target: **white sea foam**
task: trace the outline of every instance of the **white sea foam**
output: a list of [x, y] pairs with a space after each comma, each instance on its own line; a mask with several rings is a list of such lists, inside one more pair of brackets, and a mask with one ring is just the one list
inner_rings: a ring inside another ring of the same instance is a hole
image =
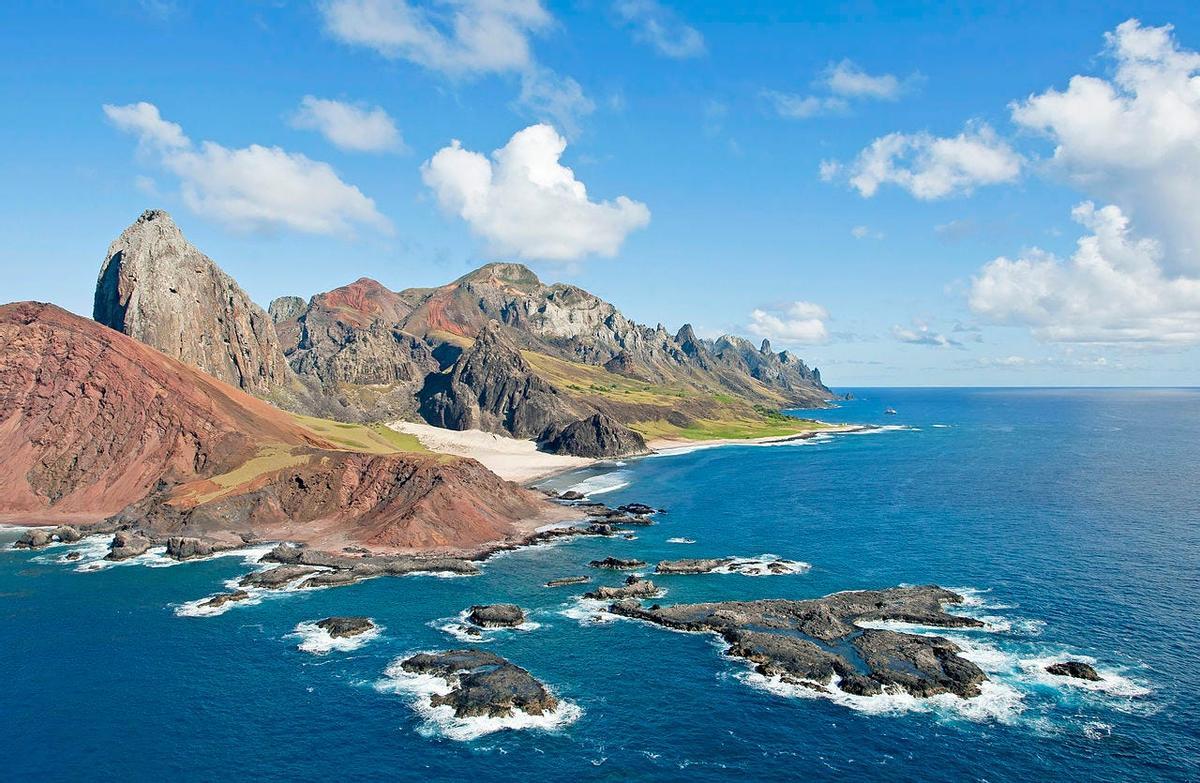
[[736, 558], [732, 562], [711, 571], [716, 574], [740, 574], [748, 576], [767, 576], [803, 573], [811, 569], [811, 564], [800, 561], [785, 560], [774, 554], [767, 553], [755, 558]]
[[777, 677], [768, 677], [752, 671], [739, 673], [734, 677], [749, 685], [776, 695], [792, 698], [824, 698], [842, 706], [872, 715], [892, 715], [916, 712], [933, 713], [943, 719], [964, 719], [976, 722], [1014, 723], [1024, 708], [1022, 693], [1006, 683], [989, 680], [982, 684], [980, 696], [968, 699], [951, 694], [920, 698], [899, 690], [872, 696], [849, 695], [837, 687], [838, 679], [836, 675], [828, 685], [814, 684], [810, 686], [788, 683]]
[[937, 423], [930, 425], [934, 428], [944, 429], [946, 428], [950, 428], [953, 426], [948, 424]]
[[609, 493], [630, 486], [630, 475], [628, 471], [614, 470], [614, 471], [590, 477], [568, 488], [568, 490], [578, 492], [588, 497]]
[[695, 544], [696, 542], [694, 539], [682, 537], [674, 537], [667, 539], [667, 543], [680, 544]]
[[561, 616], [578, 621], [581, 625], [604, 624], [610, 623], [621, 618], [607, 611], [612, 602], [602, 600], [578, 597], [559, 611]]
[[535, 630], [541, 627], [540, 623], [527, 619], [519, 625], [508, 627], [487, 628], [473, 625], [469, 620], [470, 610], [464, 610], [453, 618], [441, 618], [427, 624], [448, 634], [458, 640], [469, 643], [490, 641], [498, 636], [503, 636], [512, 632], [527, 632]]
[[[226, 602], [218, 606], [205, 605], [205, 602], [221, 594], [217, 593], [180, 604], [175, 606], [175, 615], [182, 617], [208, 617], [220, 615], [235, 607], [257, 605], [268, 599], [282, 597], [302, 591], [310, 591], [317, 588], [302, 588], [301, 584], [314, 575], [306, 573], [277, 588], [264, 588], [240, 585], [240, 580], [248, 574], [242, 574], [225, 581], [226, 592], [245, 592], [250, 597], [240, 600]], [[270, 570], [275, 564], [263, 564], [255, 562], [256, 566], [255, 571]], [[315, 567], [317, 571], [327, 571], [332, 569]], [[247, 562], [251, 562], [251, 556], [246, 557]]]
[[314, 622], [300, 622], [289, 636], [300, 639], [298, 646], [299, 650], [319, 655], [323, 655], [333, 651], [346, 652], [356, 650], [380, 635], [381, 629], [377, 626], [362, 633], [346, 637], [334, 637], [326, 630], [320, 627]]
[[412, 708], [424, 720], [418, 732], [425, 736], [440, 736], [459, 741], [468, 741], [502, 730], [538, 730], [552, 732], [559, 731], [576, 721], [582, 714], [582, 709], [574, 704], [560, 699], [556, 710], [542, 715], [532, 715], [516, 709], [507, 717], [478, 717], [460, 718], [455, 716], [453, 708], [447, 705], [435, 707], [430, 704], [430, 696], [448, 694], [452, 687], [442, 678], [426, 674], [416, 674], [404, 671], [401, 663], [409, 656], [403, 656], [394, 660], [384, 672], [384, 678], [375, 683], [376, 690], [382, 693], [394, 693], [409, 697]]

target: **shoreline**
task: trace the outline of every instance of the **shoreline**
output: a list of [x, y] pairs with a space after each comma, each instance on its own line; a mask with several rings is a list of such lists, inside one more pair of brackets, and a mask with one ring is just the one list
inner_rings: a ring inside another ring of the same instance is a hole
[[783, 435], [758, 437], [694, 440], [682, 438], [658, 438], [648, 442], [649, 453], [618, 457], [590, 458], [551, 454], [539, 451], [534, 441], [517, 439], [479, 430], [456, 431], [410, 422], [392, 422], [387, 425], [396, 431], [415, 436], [430, 451], [475, 459], [504, 479], [529, 487], [569, 472], [616, 460], [638, 459], [657, 456], [667, 456], [687, 450], [725, 446], [765, 446], [810, 439], [825, 435], [847, 434], [878, 429], [881, 425], [861, 424], [825, 424], [820, 428]]

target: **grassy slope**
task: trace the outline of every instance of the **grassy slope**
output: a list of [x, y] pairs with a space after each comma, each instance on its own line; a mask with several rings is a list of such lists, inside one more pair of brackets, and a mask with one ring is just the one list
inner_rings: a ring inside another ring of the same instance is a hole
[[[373, 454], [414, 453], [429, 453], [415, 436], [395, 431], [382, 424], [366, 425], [337, 422], [318, 418], [292, 414], [303, 427], [343, 450]], [[203, 489], [190, 498], [198, 503], [207, 502], [270, 472], [306, 463], [316, 455], [309, 449], [289, 446], [277, 443], [263, 443], [254, 457], [233, 470], [213, 477], [206, 482]]]
[[[724, 392], [713, 392], [681, 385], [669, 386], [650, 384], [609, 372], [602, 367], [571, 362], [526, 350], [522, 355], [538, 374], [568, 394], [584, 399], [595, 398], [620, 405], [636, 406], [635, 419], [624, 423], [647, 438], [678, 438], [692, 440], [725, 439], [743, 439], [784, 436], [806, 432], [828, 426], [818, 422], [793, 418], [756, 406], [741, 398]], [[666, 417], [671, 411], [679, 411], [692, 421], [683, 428], [670, 423]]]

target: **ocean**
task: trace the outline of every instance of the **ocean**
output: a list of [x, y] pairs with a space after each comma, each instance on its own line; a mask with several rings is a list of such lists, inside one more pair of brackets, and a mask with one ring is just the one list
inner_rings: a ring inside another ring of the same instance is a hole
[[[1200, 781], [1200, 390], [862, 389], [834, 410], [795, 413], [828, 420], [889, 425], [881, 431], [768, 446], [726, 446], [625, 461], [555, 478], [555, 488], [580, 487], [608, 504], [639, 501], [669, 510], [632, 540], [584, 538], [500, 554], [475, 577], [408, 576], [314, 591], [264, 594], [218, 615], [197, 616], [194, 603], [250, 569], [251, 556], [237, 555], [168, 566], [160, 557], [88, 571], [104, 550], [92, 542], [34, 552], [0, 551], [0, 777], [10, 780], [456, 780], [693, 781], [802, 779], [896, 781]], [[806, 564], [782, 575], [654, 576], [667, 593], [660, 603], [767, 597], [806, 598], [843, 590], [936, 583], [969, 596], [963, 611], [985, 620], [984, 630], [942, 632], [990, 675], [979, 699], [827, 698], [764, 680], [723, 652], [716, 639], [614, 618], [576, 597], [588, 587], [543, 588], [548, 579], [581, 574], [615, 586], [625, 574], [588, 569], [588, 561], [610, 555], [649, 561], [686, 557], [781, 558]], [[393, 663], [411, 652], [463, 647], [458, 614], [474, 603], [517, 602], [531, 614], [524, 628], [486, 632], [479, 646], [503, 655], [548, 685], [564, 703], [558, 713], [516, 729], [495, 721], [456, 721], [424, 707], [429, 683], [401, 675]], [[332, 648], [302, 624], [338, 614], [371, 616], [382, 628], [376, 637]], [[1092, 661], [1104, 680], [1085, 687], [1044, 673], [1046, 663], [1068, 657]], [[75, 562], [60, 562], [72, 548], [85, 553]], [[18, 533], [0, 532], [5, 549]]]

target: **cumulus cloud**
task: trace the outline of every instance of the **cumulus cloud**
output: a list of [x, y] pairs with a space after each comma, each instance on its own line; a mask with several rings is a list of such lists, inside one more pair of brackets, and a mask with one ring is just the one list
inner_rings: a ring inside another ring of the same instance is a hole
[[387, 58], [408, 60], [433, 70], [455, 75], [524, 71], [534, 64], [529, 40], [531, 35], [548, 27], [553, 20], [539, 0], [451, 0], [436, 7], [422, 6], [402, 0], [327, 0], [319, 5], [328, 33], [344, 43], [370, 48]]
[[704, 38], [700, 32], [685, 23], [671, 10], [654, 0], [618, 0], [613, 7], [615, 12], [622, 22], [632, 30], [635, 39], [651, 46], [661, 54], [674, 59], [684, 59], [703, 55], [706, 50]]
[[751, 321], [747, 328], [754, 335], [787, 344], [804, 344], [821, 343], [828, 339], [828, 332], [825, 321], [829, 318], [828, 311], [822, 306], [806, 301], [796, 301], [782, 308], [755, 309], [750, 313]]
[[177, 124], [163, 120], [156, 105], [143, 102], [123, 106], [105, 105], [103, 109], [110, 122], [123, 131], [136, 135], [142, 150], [155, 156], [163, 168], [179, 177], [182, 198], [189, 209], [240, 230], [253, 230], [286, 228], [313, 234], [347, 233], [356, 223], [389, 232], [392, 226], [377, 210], [373, 201], [355, 187], [342, 181], [329, 165], [280, 148], [255, 145], [233, 150], [211, 141], [194, 144]]
[[881, 185], [890, 184], [900, 187], [919, 199], [930, 200], [971, 193], [976, 187], [1014, 181], [1020, 175], [1023, 158], [985, 123], [971, 123], [956, 137], [939, 137], [923, 132], [913, 134], [893, 133], [876, 139], [849, 164], [844, 166], [831, 161], [822, 162], [822, 178], [828, 180], [847, 175], [849, 183], [865, 198], [873, 197]]
[[463, 148], [458, 140], [440, 150], [421, 167], [424, 183], [433, 191], [442, 208], [466, 221], [472, 232], [485, 239], [495, 252], [533, 259], [572, 261], [592, 254], [614, 256], [629, 233], [649, 224], [650, 212], [646, 205], [622, 195], [611, 201], [590, 201], [585, 185], [576, 178], [573, 171], [559, 163], [567, 142], [552, 126], [538, 123], [515, 134], [505, 146], [493, 152], [491, 158]]
[[404, 143], [394, 121], [382, 108], [357, 105], [308, 95], [304, 97], [298, 110], [292, 118], [292, 124], [298, 128], [318, 131], [337, 147], [350, 151], [367, 152], [378, 152], [404, 149]]
[[1074, 208], [1073, 218], [1091, 232], [1078, 240], [1076, 251], [1067, 261], [1035, 248], [1013, 260], [1001, 256], [986, 265], [972, 281], [968, 302], [975, 312], [996, 322], [1030, 326], [1035, 337], [1047, 341], [1089, 343], [1132, 343], [1184, 345], [1200, 342], [1200, 278], [1167, 275], [1161, 265], [1164, 249], [1155, 239], [1134, 237], [1127, 217], [1115, 204], [1098, 209], [1089, 201]]
[[532, 50], [531, 37], [548, 29], [555, 21], [539, 0], [444, 0], [423, 4], [400, 0], [325, 0], [319, 6], [329, 35], [347, 44], [366, 47], [387, 58], [406, 60], [453, 78], [467, 78], [489, 74], [514, 74], [520, 77], [520, 92], [514, 107], [538, 120], [553, 122], [573, 136], [581, 119], [596, 108], [575, 79], [559, 75], [537, 62]]
[[932, 330], [926, 323], [916, 323], [911, 327], [905, 327], [898, 325], [893, 326], [892, 331], [893, 337], [900, 342], [942, 348], [962, 348], [962, 343], [941, 333]]
[[904, 85], [900, 79], [892, 74], [871, 75], [849, 59], [845, 59], [829, 67], [826, 74], [825, 81], [830, 91], [838, 95], [850, 97], [893, 101], [900, 98]]
[[1180, 48], [1173, 36], [1171, 26], [1145, 27], [1131, 18], [1106, 35], [1106, 52], [1116, 65], [1111, 79], [1079, 75], [1071, 77], [1065, 92], [1052, 89], [1012, 105], [1012, 118], [1021, 126], [1045, 135], [1055, 144], [1051, 168], [1099, 199], [1113, 202], [1166, 244], [1165, 265], [1174, 271], [1200, 271], [1200, 221], [1196, 217], [1196, 204], [1200, 203], [1200, 53]]

